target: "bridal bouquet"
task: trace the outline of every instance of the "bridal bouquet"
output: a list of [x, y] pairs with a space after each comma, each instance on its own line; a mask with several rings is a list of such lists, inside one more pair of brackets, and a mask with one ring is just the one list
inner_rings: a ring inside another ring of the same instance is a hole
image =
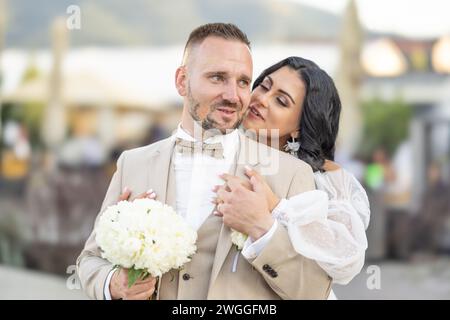
[[128, 286], [130, 287], [139, 279], [144, 279], [149, 276], [158, 277], [172, 269], [178, 269], [190, 260], [196, 249], [197, 234], [173, 208], [158, 201], [147, 199], [137, 199], [133, 201], [122, 201], [107, 208], [101, 216], [96, 227], [96, 240], [102, 251], [102, 256], [116, 266], [129, 269], [128, 274]]

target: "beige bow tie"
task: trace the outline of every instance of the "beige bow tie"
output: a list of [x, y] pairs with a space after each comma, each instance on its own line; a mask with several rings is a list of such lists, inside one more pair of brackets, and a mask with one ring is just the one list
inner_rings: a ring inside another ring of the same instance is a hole
[[187, 154], [202, 153], [217, 159], [224, 159], [223, 152], [223, 147], [221, 143], [213, 143], [211, 144], [192, 141], [185, 140], [181, 138], [176, 138], [176, 150], [181, 153], [187, 155]]

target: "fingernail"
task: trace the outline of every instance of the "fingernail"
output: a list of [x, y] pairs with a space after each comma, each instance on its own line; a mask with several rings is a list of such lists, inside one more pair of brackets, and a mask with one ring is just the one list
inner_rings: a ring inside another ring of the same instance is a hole
[[218, 211], [214, 211], [213, 214], [215, 215], [219, 215], [219, 212]]
[[244, 166], [247, 171], [252, 171], [252, 168], [247, 165]]
[[123, 193], [125, 193], [129, 191], [130, 189], [127, 187], [126, 186], [123, 190]]
[[153, 189], [150, 189], [145, 193], [149, 195], [152, 193], [153, 193]]

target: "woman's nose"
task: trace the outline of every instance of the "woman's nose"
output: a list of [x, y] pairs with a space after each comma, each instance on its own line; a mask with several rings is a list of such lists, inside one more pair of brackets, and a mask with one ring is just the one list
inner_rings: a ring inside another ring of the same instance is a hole
[[253, 102], [255, 102], [262, 107], [267, 108], [269, 107], [268, 100], [268, 95], [263, 93], [261, 94], [257, 94], [252, 97]]

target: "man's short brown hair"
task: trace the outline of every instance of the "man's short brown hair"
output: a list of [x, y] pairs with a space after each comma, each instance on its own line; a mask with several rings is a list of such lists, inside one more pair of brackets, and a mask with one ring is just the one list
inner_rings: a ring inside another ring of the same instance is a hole
[[191, 32], [187, 41], [184, 49], [183, 62], [186, 60], [186, 56], [190, 48], [195, 44], [199, 44], [209, 36], [214, 36], [222, 38], [228, 40], [236, 40], [241, 42], [245, 44], [250, 48], [250, 42], [247, 37], [246, 34], [235, 25], [230, 23], [210, 23], [199, 26]]

